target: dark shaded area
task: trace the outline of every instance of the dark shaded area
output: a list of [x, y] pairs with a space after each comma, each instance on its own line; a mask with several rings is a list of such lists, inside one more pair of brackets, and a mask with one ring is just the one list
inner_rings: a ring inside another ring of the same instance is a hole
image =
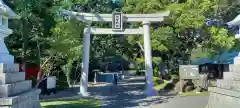
[[[45, 102], [46, 101], [57, 100], [61, 99], [60, 100], [62, 99], [69, 100], [79, 99], [80, 97], [77, 92], [76, 92], [71, 89], [68, 89], [60, 91], [55, 94], [51, 95], [40, 95], [40, 100]], [[75, 88], [77, 90], [78, 89], [79, 92], [79, 88]]]
[[102, 108], [122, 108], [129, 107], [145, 106], [149, 106], [153, 104], [167, 103], [168, 101], [168, 99], [172, 98], [171, 96], [167, 97], [163, 97], [149, 98], [149, 99], [145, 96], [144, 92], [145, 86], [144, 79], [139, 79], [129, 80], [128, 79], [123, 82], [122, 82], [117, 86], [110, 86], [96, 87], [92, 87], [89, 89], [91, 94], [95, 97], [100, 97], [100, 98], [103, 102]]
[[[211, 74], [209, 76], [210, 79], [223, 79], [223, 73], [224, 71], [227, 72], [229, 71], [229, 68], [228, 69], [225, 67], [229, 67], [229, 65], [230, 64], [211, 64], [207, 63], [205, 64], [199, 65], [199, 72], [202, 73], [207, 73]], [[223, 66], [226, 65], [228, 66]]]
[[47, 86], [47, 80], [48, 80], [46, 75], [44, 75], [44, 78], [40, 83], [37, 88], [41, 89], [41, 95], [50, 95], [51, 93], [56, 94], [57, 90], [58, 89], [54, 88], [48, 89]]

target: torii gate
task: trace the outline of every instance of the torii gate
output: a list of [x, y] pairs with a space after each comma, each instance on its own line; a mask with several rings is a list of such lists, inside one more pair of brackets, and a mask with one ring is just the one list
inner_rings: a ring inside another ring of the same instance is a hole
[[[83, 54], [82, 61], [83, 59], [82, 70], [80, 89], [80, 95], [84, 96], [88, 96], [87, 90], [88, 86], [88, 79], [89, 63], [89, 59], [90, 39], [91, 41], [90, 35], [93, 34], [132, 34], [130, 35], [143, 34], [144, 36], [144, 47], [145, 65], [146, 71], [145, 73], [147, 86], [146, 87], [146, 91], [145, 91], [147, 96], [153, 96], [157, 94], [157, 93], [154, 89], [154, 85], [152, 79], [153, 75], [152, 60], [152, 55], [150, 35], [150, 26], [151, 22], [160, 22], [164, 21], [165, 18], [169, 16], [170, 12], [168, 11], [160, 13], [154, 14], [124, 14], [117, 12], [118, 13], [108, 14], [101, 14], [85, 13], [81, 13], [72, 11], [68, 11], [64, 10], [63, 13], [68, 16], [71, 17], [75, 17], [77, 20], [85, 22], [90, 22], [86, 28], [84, 30], [84, 39], [83, 50]], [[142, 22], [143, 26], [143, 29], [142, 27], [134, 29], [123, 29], [123, 22]], [[112, 22], [113, 28], [92, 28], [91, 26], [91, 22]]]

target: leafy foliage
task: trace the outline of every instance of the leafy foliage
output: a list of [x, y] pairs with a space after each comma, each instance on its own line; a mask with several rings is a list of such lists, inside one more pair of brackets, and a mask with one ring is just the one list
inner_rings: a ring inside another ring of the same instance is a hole
[[[73, 19], [72, 20], [66, 21], [62, 21], [55, 25], [55, 28], [52, 29], [53, 35], [51, 39], [51, 50], [57, 54], [59, 56], [63, 58], [65, 57], [69, 59], [76, 60], [81, 59], [82, 52], [83, 34], [83, 29], [80, 28], [84, 28], [85, 24], [83, 23], [81, 23]], [[60, 46], [62, 47], [59, 47]]]
[[[74, 67], [80, 65], [82, 53], [83, 35], [83, 31], [86, 24], [81, 22], [76, 21], [76, 19], [69, 19], [61, 13], [60, 9], [65, 9], [79, 12], [102, 13], [111, 13], [115, 11], [121, 11], [128, 14], [135, 13], [159, 13], [166, 10], [171, 10], [170, 20], [169, 22], [161, 23], [153, 23], [151, 26], [151, 41], [153, 56], [154, 72], [156, 76], [159, 71], [157, 64], [161, 62], [167, 64], [168, 70], [171, 71], [176, 71], [177, 66], [180, 64], [189, 64], [191, 61], [191, 56], [197, 55], [199, 54], [193, 53], [194, 49], [198, 49], [200, 47], [206, 50], [209, 55], [215, 55], [227, 50], [239, 49], [238, 45], [240, 41], [234, 40], [234, 36], [235, 29], [231, 31], [227, 29], [224, 23], [231, 20], [240, 12], [240, 8], [236, 5], [232, 5], [231, 1], [227, 0], [122, 0], [118, 2], [111, 0], [28, 0], [4, 0], [6, 4], [10, 6], [15, 12], [21, 16], [20, 20], [10, 21], [10, 27], [14, 32], [12, 35], [6, 38], [6, 43], [12, 55], [15, 55], [17, 62], [40, 65], [42, 69], [45, 73], [63, 71], [69, 83], [71, 80], [71, 74], [75, 72]], [[125, 58], [137, 65], [139, 65], [139, 69], [143, 69], [144, 65], [143, 40], [142, 36], [104, 35], [92, 35], [91, 42], [90, 63], [89, 67], [90, 75], [92, 70], [100, 68], [109, 61], [109, 57], [121, 55]], [[99, 23], [93, 22], [91, 26], [106, 28], [110, 28], [111, 24], [107, 23]], [[131, 28], [142, 26], [138, 23], [126, 23], [125, 26], [131, 25]]]
[[229, 36], [228, 31], [226, 29], [222, 28], [211, 27], [210, 30], [212, 36], [211, 40], [212, 40], [210, 44], [211, 45], [210, 48], [210, 52], [211, 50], [213, 54], [219, 54], [227, 50], [230, 50], [233, 46], [235, 43], [235, 38], [233, 36]]

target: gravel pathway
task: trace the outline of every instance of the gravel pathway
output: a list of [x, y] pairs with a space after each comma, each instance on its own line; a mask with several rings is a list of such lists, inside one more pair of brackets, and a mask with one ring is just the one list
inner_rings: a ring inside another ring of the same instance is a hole
[[105, 86], [99, 87], [93, 87], [89, 89], [92, 96], [98, 99], [102, 100], [102, 108], [161, 108], [193, 108], [194, 105], [194, 108], [205, 108], [206, 105], [208, 100], [208, 97], [202, 96], [179, 97], [180, 96], [166, 96], [146, 97], [144, 94], [144, 90], [145, 84], [143, 79], [145, 79], [142, 77], [135, 77], [137, 78], [122, 81], [118, 86], [112, 85]]
[[102, 108], [146, 108], [147, 106], [151, 106], [157, 104], [165, 102], [172, 97], [154, 97], [148, 98], [144, 95], [144, 91], [145, 84], [143, 80], [145, 78], [140, 78], [142, 77], [133, 79], [129, 80], [126, 80], [122, 82], [117, 86], [115, 85], [111, 85], [99, 87], [99, 86], [95, 88], [96, 87], [89, 88], [91, 95], [96, 98], [102, 100]]

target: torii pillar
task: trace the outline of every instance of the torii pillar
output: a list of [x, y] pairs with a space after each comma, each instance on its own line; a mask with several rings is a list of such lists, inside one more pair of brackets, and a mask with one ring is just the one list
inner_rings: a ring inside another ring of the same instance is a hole
[[148, 96], [153, 96], [157, 94], [156, 91], [157, 90], [153, 90], [154, 86], [152, 79], [153, 77], [152, 59], [152, 51], [151, 46], [150, 31], [150, 22], [148, 21], [143, 21], [143, 22], [144, 36], [143, 35], [144, 39], [144, 49], [145, 65], [145, 72], [147, 84], [146, 83], [147, 88], [146, 86], [146, 91], [145, 91]]

